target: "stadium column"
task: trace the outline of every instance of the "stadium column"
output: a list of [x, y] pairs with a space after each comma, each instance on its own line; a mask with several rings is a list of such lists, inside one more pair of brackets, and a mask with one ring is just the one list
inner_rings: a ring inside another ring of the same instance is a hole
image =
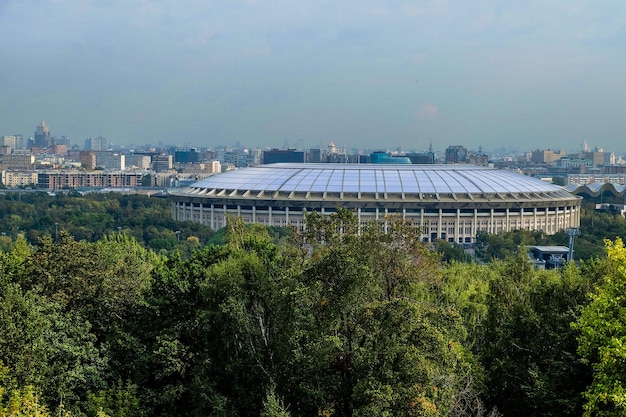
[[285, 226], [288, 227], [290, 223], [289, 222], [289, 207], [287, 206], [285, 206]]
[[534, 207], [533, 210], [533, 218], [534, 224], [533, 228], [534, 230], [538, 230], [537, 223], [537, 207]]
[[472, 237], [472, 239], [475, 243], [475, 239], [478, 232], [478, 218], [477, 214], [478, 210], [477, 208], [474, 208], [474, 219], [472, 228], [473, 230]]
[[440, 207], [438, 210], [438, 220], [437, 235], [437, 239], [441, 239], [442, 237], [442, 223], [443, 225], [442, 216], [442, 210]]
[[222, 227], [226, 226], [227, 216], [227, 206], [225, 203], [222, 207]]
[[215, 230], [215, 217], [214, 208], [214, 204], [211, 204], [210, 219], [210, 228], [213, 230]]
[[268, 206], [268, 226], [273, 226], [272, 209], [272, 207], [270, 206]]
[[555, 208], [555, 223], [556, 229], [555, 227], [555, 232], [559, 230], [560, 230], [559, 210], [559, 208], [557, 205]]
[[549, 221], [549, 209], [547, 206], [545, 209], [545, 232], [548, 234], [552, 234], [553, 232], [551, 229], [551, 225]]
[[510, 225], [509, 208], [507, 207], [505, 212], [505, 216], [506, 226], [504, 230], [505, 232], [509, 232], [510, 230]]
[[564, 204], [563, 209], [563, 228], [565, 229], [571, 227], [571, 216], [570, 207]]
[[256, 222], [256, 205], [253, 205], [252, 208], [252, 223], [255, 224]]
[[460, 208], [457, 208], [456, 213], [457, 211], [456, 221], [455, 228], [454, 226], [455, 234], [455, 239], [456, 243], [460, 243], [462, 242], [458, 239], [463, 236], [462, 235], [462, 228], [460, 220]]
[[494, 222], [494, 210], [492, 207], [490, 210], [490, 223], [489, 227], [490, 229], [490, 233], [495, 234], [496, 230]]

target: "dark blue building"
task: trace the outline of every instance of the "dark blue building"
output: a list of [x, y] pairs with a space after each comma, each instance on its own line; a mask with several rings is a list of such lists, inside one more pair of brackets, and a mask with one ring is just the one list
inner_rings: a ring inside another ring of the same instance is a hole
[[263, 151], [263, 164], [284, 163], [305, 163], [305, 152], [292, 149], [282, 150], [284, 149], [274, 149], [270, 150]]

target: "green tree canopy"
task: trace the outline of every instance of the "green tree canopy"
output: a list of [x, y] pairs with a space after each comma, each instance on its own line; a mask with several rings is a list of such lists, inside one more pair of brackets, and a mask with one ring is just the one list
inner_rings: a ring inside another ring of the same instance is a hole
[[585, 416], [622, 416], [626, 414], [626, 270], [626, 249], [621, 238], [606, 242], [607, 259], [608, 267], [603, 281], [594, 295], [592, 301], [584, 310], [576, 327], [580, 332], [578, 352], [593, 369], [593, 380], [585, 392]]

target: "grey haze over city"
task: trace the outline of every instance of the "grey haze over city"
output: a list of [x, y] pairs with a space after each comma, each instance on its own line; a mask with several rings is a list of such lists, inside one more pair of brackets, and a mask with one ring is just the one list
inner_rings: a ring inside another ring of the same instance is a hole
[[419, 1], [159, 0], [0, 0], [0, 136], [19, 133], [29, 138], [43, 117], [54, 135], [66, 135], [79, 145], [89, 136], [103, 136], [115, 144], [160, 143], [198, 147], [236, 144], [259, 147], [325, 147], [331, 140], [340, 147], [426, 149], [430, 144], [439, 149], [458, 144], [471, 148], [559, 149], [576, 150], [582, 141], [618, 152], [626, 152], [626, 1]]

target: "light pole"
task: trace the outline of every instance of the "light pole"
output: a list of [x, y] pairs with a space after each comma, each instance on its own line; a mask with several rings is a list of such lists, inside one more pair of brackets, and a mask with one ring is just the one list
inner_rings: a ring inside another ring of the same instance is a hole
[[576, 236], [580, 236], [581, 234], [580, 230], [577, 228], [567, 228], [564, 232], [565, 236], [569, 236], [569, 242], [568, 255], [567, 261], [569, 262], [573, 261], [574, 243], [574, 239]]

